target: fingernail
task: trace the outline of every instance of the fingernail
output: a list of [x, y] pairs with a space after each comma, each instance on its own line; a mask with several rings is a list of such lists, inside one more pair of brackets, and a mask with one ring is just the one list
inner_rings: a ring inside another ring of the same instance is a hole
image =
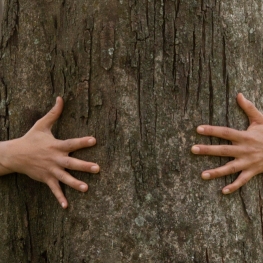
[[82, 191], [86, 191], [87, 189], [87, 185], [83, 184], [79, 186], [80, 190]]
[[62, 208], [66, 208], [66, 205], [63, 201], [61, 204]]
[[91, 171], [96, 173], [97, 172], [99, 171], [99, 166], [95, 165], [91, 167]]
[[197, 129], [197, 132], [200, 133], [204, 133], [204, 128], [201, 126], [200, 125]]
[[200, 152], [200, 148], [196, 146], [193, 146], [192, 148], [192, 152], [195, 154], [199, 153]]
[[202, 173], [202, 178], [205, 179], [210, 179], [211, 175], [208, 173], [204, 173], [203, 175]]
[[223, 194], [229, 194], [230, 192], [230, 190], [228, 189], [223, 189], [222, 193], [223, 191]]
[[88, 141], [89, 144], [95, 144], [96, 140], [94, 138], [90, 138]]

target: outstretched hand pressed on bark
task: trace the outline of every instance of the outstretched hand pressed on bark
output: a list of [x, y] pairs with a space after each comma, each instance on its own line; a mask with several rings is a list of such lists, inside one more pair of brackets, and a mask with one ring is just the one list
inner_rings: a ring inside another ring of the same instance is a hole
[[63, 109], [63, 101], [61, 97], [58, 97], [55, 105], [44, 117], [37, 121], [33, 127], [22, 137], [17, 139], [4, 142], [1, 142], [2, 150], [4, 146], [5, 153], [2, 158], [1, 165], [1, 174], [13, 173], [14, 172], [26, 174], [33, 179], [47, 184], [63, 208], [67, 207], [68, 203], [60, 186], [59, 181], [64, 183], [79, 191], [84, 192], [88, 191], [88, 185], [84, 182], [78, 180], [70, 175], [65, 169], [75, 170], [93, 173], [98, 173], [100, 168], [96, 163], [88, 162], [71, 157], [69, 157], [69, 153], [79, 149], [92, 146], [96, 144], [96, 139], [92, 137], [74, 138], [76, 139], [61, 140], [55, 139], [51, 132], [51, 128], [61, 114]]
[[202, 172], [202, 179], [212, 179], [224, 176], [238, 172], [241, 172], [235, 181], [222, 189], [223, 194], [229, 194], [235, 191], [245, 184], [254, 176], [263, 172], [263, 116], [252, 103], [248, 100], [240, 93], [237, 97], [237, 101], [239, 105], [245, 112], [249, 119], [250, 125], [246, 131], [240, 131], [225, 127], [202, 125], [197, 128], [197, 133], [208, 136], [213, 136], [228, 140], [232, 142], [232, 145], [194, 145], [191, 150], [194, 154], [203, 155], [209, 155], [230, 157], [234, 157], [234, 159], [223, 166], [213, 169], [207, 170]]

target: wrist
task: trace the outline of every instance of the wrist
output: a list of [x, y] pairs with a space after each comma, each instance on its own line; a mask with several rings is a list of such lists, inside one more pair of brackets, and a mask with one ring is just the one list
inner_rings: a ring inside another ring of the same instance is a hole
[[13, 140], [9, 140], [11, 141], [1, 141], [0, 144], [0, 176], [2, 175], [9, 174], [14, 172], [12, 169], [11, 155], [10, 153], [12, 150]]

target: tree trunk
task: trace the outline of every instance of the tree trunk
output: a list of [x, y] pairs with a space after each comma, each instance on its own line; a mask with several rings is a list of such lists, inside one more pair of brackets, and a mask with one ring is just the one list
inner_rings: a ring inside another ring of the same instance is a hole
[[91, 135], [97, 137], [96, 147], [75, 152], [72, 156], [99, 163], [102, 172], [98, 175], [71, 172], [74, 176], [89, 183], [89, 192], [84, 194], [65, 186], [64, 191], [69, 202], [69, 208], [63, 212], [47, 186], [18, 174], [2, 177], [0, 181], [0, 229], [1, 233], [0, 252], [0, 262], [65, 263], [171, 262], [182, 263], [188, 262], [263, 263], [262, 220], [262, 176], [256, 177], [240, 190], [228, 196], [221, 195], [221, 189], [235, 179], [236, 175], [205, 182], [200, 177], [201, 171], [222, 165], [230, 159], [215, 157], [196, 157], [189, 152], [194, 143], [223, 144], [222, 140], [196, 135], [195, 128], [200, 124], [222, 125], [242, 129], [247, 128], [247, 119], [235, 102], [236, 93], [242, 92], [258, 106], [262, 105], [262, 87], [263, 65], [262, 57], [263, 29], [263, 5], [261, 0], [242, 1], [224, 0], [151, 0], [98, 0], [5, 0], [2, 27], [0, 79], [0, 103], [1, 141], [21, 136], [42, 116], [49, 110], [58, 95], [63, 96], [65, 103], [64, 111], [54, 130], [54, 135], [61, 139]]

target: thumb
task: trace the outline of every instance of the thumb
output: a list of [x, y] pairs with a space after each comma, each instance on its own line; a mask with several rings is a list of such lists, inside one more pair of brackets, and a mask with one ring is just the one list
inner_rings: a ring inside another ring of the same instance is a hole
[[257, 109], [253, 103], [245, 98], [242, 93], [239, 93], [237, 97], [237, 101], [239, 105], [243, 110], [248, 117], [249, 119], [250, 124], [255, 123], [259, 124], [263, 124], [263, 116], [259, 110]]
[[56, 103], [50, 111], [36, 123], [36, 126], [40, 129], [46, 129], [50, 130], [54, 124], [60, 116], [63, 110], [63, 100], [61, 97], [57, 97], [56, 99]]

